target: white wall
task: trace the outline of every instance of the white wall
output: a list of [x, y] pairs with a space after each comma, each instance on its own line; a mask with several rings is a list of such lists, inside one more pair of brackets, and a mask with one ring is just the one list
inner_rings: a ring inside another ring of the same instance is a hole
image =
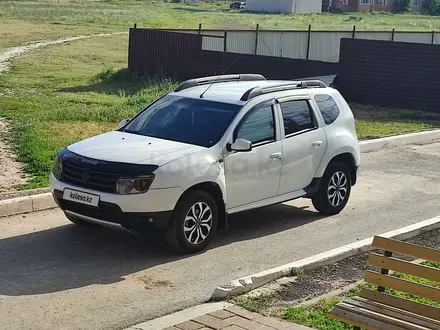
[[[227, 37], [227, 51], [233, 53], [256, 54], [261, 55], [281, 57], [301, 59], [306, 59], [308, 39], [308, 31], [259, 31], [258, 36], [258, 42], [256, 45], [256, 30], [252, 31], [229, 31]], [[311, 34], [309, 52], [309, 59], [328, 62], [339, 62], [340, 42], [341, 38], [352, 38], [352, 31], [315, 32], [312, 30]], [[429, 44], [433, 41], [435, 45], [440, 45], [440, 32], [436, 32], [433, 39], [432, 32], [400, 32], [396, 31], [394, 35], [394, 41], [421, 43]], [[392, 37], [392, 32], [361, 31], [356, 31], [355, 36], [356, 39], [385, 40], [391, 41]], [[224, 40], [221, 38], [204, 37], [203, 42], [202, 49], [222, 52], [224, 48]], [[225, 31], [209, 30], [202, 30], [202, 34], [223, 36]], [[179, 30], [180, 32], [193, 33], [198, 33], [198, 30]]]
[[247, 9], [251, 11], [258, 12], [289, 13], [312, 13], [321, 12], [322, 8], [322, 0], [247, 0]]
[[294, 3], [294, 12], [297, 13], [318, 13], [322, 11], [322, 0], [296, 0], [296, 9]]
[[[297, 0], [247, 0], [246, 2], [247, 6], [247, 10], [257, 12], [262, 12], [283, 13], [289, 13], [289, 14], [293, 12], [293, 3]], [[310, 0], [305, 0], [308, 1]]]

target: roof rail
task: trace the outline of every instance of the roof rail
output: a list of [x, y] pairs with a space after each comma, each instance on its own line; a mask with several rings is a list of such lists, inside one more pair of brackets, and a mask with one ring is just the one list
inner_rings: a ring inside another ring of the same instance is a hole
[[236, 74], [232, 75], [228, 75], [212, 76], [189, 80], [185, 81], [176, 88], [174, 92], [178, 92], [183, 90], [201, 85], [212, 84], [217, 83], [237, 81], [266, 81], [265, 77], [259, 74]]
[[270, 86], [263, 88], [259, 87], [255, 87], [250, 89], [244, 93], [240, 100], [243, 101], [248, 101], [257, 96], [269, 93], [295, 89], [318, 88], [325, 88], [327, 87], [322, 81], [318, 80], [308, 80], [304, 81], [294, 81], [278, 85]]

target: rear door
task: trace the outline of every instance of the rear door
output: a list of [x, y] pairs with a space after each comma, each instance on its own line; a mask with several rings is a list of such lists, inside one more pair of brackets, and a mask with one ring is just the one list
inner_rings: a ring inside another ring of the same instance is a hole
[[327, 144], [325, 133], [319, 119], [315, 113], [314, 106], [308, 98], [289, 98], [279, 99], [278, 110], [282, 117], [283, 124], [281, 129], [282, 133], [283, 160], [279, 190], [278, 194], [280, 195], [306, 188], [312, 181], [325, 152]]

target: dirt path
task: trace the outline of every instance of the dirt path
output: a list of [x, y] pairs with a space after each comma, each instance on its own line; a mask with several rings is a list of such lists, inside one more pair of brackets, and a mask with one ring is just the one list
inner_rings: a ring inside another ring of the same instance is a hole
[[0, 118], [0, 193], [10, 191], [12, 187], [18, 184], [26, 183], [27, 179], [22, 170], [23, 164], [15, 161], [16, 157], [13, 153], [9, 145], [5, 135], [8, 131], [8, 126], [6, 121], [2, 118]]
[[10, 48], [0, 52], [0, 73], [4, 73], [8, 69], [10, 60], [14, 58], [25, 54], [33, 50], [43, 47], [51, 45], [60, 44], [67, 42], [78, 40], [91, 38], [98, 37], [102, 37], [116, 35], [127, 34], [127, 32], [117, 32], [113, 33], [108, 33], [88, 35], [83, 35], [72, 37], [59, 38], [55, 40], [49, 41], [33, 42], [26, 45]]
[[[15, 161], [16, 157], [11, 148], [5, 136], [8, 134], [8, 125], [4, 118], [0, 118], [0, 193], [12, 191], [14, 185], [26, 183], [28, 178], [23, 171], [23, 164]], [[55, 40], [49, 41], [33, 42], [26, 45], [11, 48], [1, 51], [0, 49], [0, 74], [4, 73], [8, 70], [11, 60], [39, 48], [51, 45], [60, 44], [72, 41], [97, 37], [102, 37], [116, 35], [127, 34], [127, 32], [118, 32], [114, 33], [108, 33], [89, 35], [84, 35], [73, 37], [60, 38]], [[5, 96], [0, 93], [0, 97]]]

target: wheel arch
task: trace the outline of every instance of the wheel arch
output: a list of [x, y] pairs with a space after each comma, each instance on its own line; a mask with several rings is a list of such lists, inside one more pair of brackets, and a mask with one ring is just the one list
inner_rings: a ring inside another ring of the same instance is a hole
[[196, 190], [201, 190], [206, 192], [210, 194], [213, 198], [217, 205], [218, 211], [218, 229], [227, 229], [227, 216], [225, 203], [223, 194], [222, 190], [219, 185], [215, 182], [209, 181], [204, 182], [198, 183], [192, 186], [185, 190], [185, 191], [178, 200], [177, 204], [190, 192]]
[[356, 184], [357, 180], [357, 170], [354, 156], [350, 153], [349, 152], [345, 152], [337, 155], [332, 158], [327, 165], [327, 168], [331, 163], [336, 162], [340, 162], [347, 166], [350, 172], [351, 182], [352, 187]]

